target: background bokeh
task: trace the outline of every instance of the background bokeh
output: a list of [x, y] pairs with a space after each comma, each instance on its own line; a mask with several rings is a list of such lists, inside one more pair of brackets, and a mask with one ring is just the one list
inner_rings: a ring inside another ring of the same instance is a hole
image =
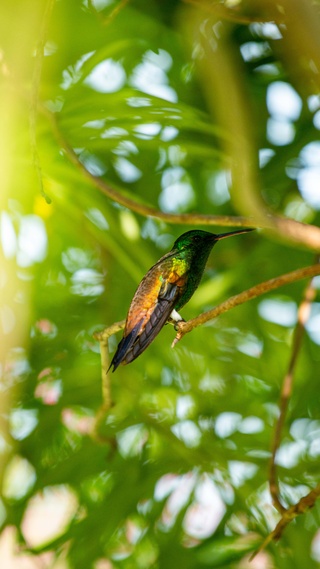
[[[167, 325], [144, 354], [128, 367], [121, 367], [111, 377], [113, 407], [101, 417], [102, 398], [100, 348], [92, 334], [124, 318], [139, 280], [181, 233], [196, 226], [216, 232], [228, 231], [224, 216], [249, 216], [255, 227], [266, 218], [257, 214], [256, 196], [270, 214], [320, 226], [320, 96], [319, 73], [320, 3], [302, 0], [289, 11], [289, 1], [254, 2], [66, 0], [42, 2], [18, 1], [0, 8], [1, 142], [0, 295], [0, 471], [2, 491], [0, 505], [0, 562], [2, 569], [109, 569], [158, 568], [311, 569], [320, 567], [319, 503], [288, 525], [278, 544], [272, 543], [250, 563], [249, 557], [281, 518], [271, 501], [268, 483], [270, 454], [282, 382], [290, 359], [294, 326], [306, 282], [296, 282], [243, 305], [192, 331], [172, 350], [173, 328]], [[319, 397], [320, 335], [320, 279], [313, 279], [316, 292], [295, 371], [295, 381], [277, 460], [282, 504], [289, 507], [319, 483], [320, 427]], [[315, 263], [315, 251], [277, 231], [260, 230], [219, 243], [211, 254], [201, 286], [181, 314], [187, 320], [257, 283]], [[166, 214], [219, 215], [221, 224], [206, 226], [159, 215], [142, 215], [145, 206]], [[232, 161], [237, 158], [241, 167], [248, 156], [253, 157], [248, 178], [232, 178]], [[122, 198], [133, 200], [143, 210], [123, 206]], [[110, 352], [114, 351], [122, 333], [109, 339]], [[119, 192], [121, 199], [107, 197], [105, 187]], [[247, 181], [257, 180], [254, 196]]]

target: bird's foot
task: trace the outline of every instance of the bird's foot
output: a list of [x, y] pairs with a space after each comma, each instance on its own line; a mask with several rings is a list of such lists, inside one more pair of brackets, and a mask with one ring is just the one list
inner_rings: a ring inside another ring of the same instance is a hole
[[167, 323], [172, 324], [174, 327], [177, 332], [179, 329], [179, 323], [181, 322], [185, 322], [185, 321], [176, 310], [173, 310], [170, 315], [167, 321]]

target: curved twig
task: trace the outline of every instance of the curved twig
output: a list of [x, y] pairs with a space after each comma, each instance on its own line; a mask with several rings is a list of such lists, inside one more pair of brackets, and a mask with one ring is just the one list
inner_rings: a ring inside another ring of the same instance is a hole
[[94, 440], [100, 443], [110, 445], [113, 450], [116, 446], [116, 441], [114, 437], [105, 436], [101, 434], [103, 425], [105, 427], [105, 420], [106, 416], [113, 405], [112, 401], [110, 377], [107, 372], [109, 367], [109, 358], [108, 341], [109, 337], [116, 333], [124, 327], [125, 321], [125, 320], [118, 322], [111, 325], [102, 331], [94, 333], [94, 338], [100, 342], [101, 365], [102, 387], [102, 403], [96, 413], [95, 418], [91, 432], [91, 435]]
[[104, 407], [108, 409], [112, 406], [111, 390], [109, 377], [107, 373], [109, 368], [109, 359], [108, 340], [110, 336], [111, 336], [123, 328], [125, 324], [125, 320], [123, 320], [112, 324], [102, 331], [94, 333], [94, 338], [100, 342], [101, 361], [102, 385], [102, 393], [103, 397]]
[[304, 513], [313, 507], [316, 501], [320, 495], [320, 483], [315, 488], [311, 490], [308, 494], [300, 499], [298, 503], [285, 510], [281, 518], [273, 531], [266, 538], [258, 549], [258, 550], [253, 553], [250, 558], [250, 561], [268, 545], [271, 541], [275, 540], [279, 540], [284, 530], [290, 522], [298, 516]]
[[243, 227], [257, 227], [273, 230], [275, 235], [281, 226], [286, 238], [302, 244], [312, 249], [320, 249], [320, 229], [314, 226], [305, 224], [294, 220], [274, 216], [269, 212], [263, 217], [259, 215], [258, 220], [247, 216], [232, 216], [197, 214], [190, 213], [184, 214], [174, 214], [161, 211], [151, 206], [132, 199], [122, 194], [108, 184], [102, 178], [92, 175], [81, 162], [73, 149], [66, 140], [61, 131], [58, 124], [54, 113], [50, 112], [46, 107], [42, 106], [41, 110], [51, 122], [53, 133], [57, 141], [64, 151], [67, 157], [88, 180], [92, 183], [105, 195], [112, 200], [129, 209], [141, 215], [153, 217], [164, 221], [168, 223], [196, 225], [213, 225]]
[[[98, 189], [109, 198], [119, 204], [143, 216], [155, 217], [168, 223], [198, 225], [215, 225], [241, 227], [259, 227], [252, 218], [243, 216], [229, 216], [217, 215], [195, 214], [173, 214], [160, 211], [153, 207], [128, 197], [122, 194], [98, 177], [90, 173], [81, 162], [73, 149], [66, 140], [58, 125], [55, 115], [42, 105], [41, 111], [47, 118], [50, 121], [53, 133], [58, 143], [64, 151], [69, 160], [82, 174], [86, 178]], [[272, 227], [271, 224], [264, 227]]]
[[[228, 311], [237, 306], [282, 286], [310, 277], [320, 275], [320, 263], [311, 266], [296, 270], [261, 283], [236, 295], [231, 297], [213, 309], [203, 313], [194, 318], [187, 321], [183, 321], [176, 323], [178, 329], [177, 334], [173, 342], [172, 347], [174, 347], [184, 336], [195, 328], [207, 322], [216, 318], [221, 314]], [[125, 324], [125, 320], [113, 324], [102, 331], [95, 334], [94, 337], [100, 341], [102, 350], [106, 348], [108, 339], [111, 335], [123, 328]], [[104, 370], [108, 370], [109, 363], [106, 359], [103, 363], [104, 367], [102, 371], [104, 381]]]
[[275, 508], [280, 512], [281, 518], [275, 528], [266, 538], [257, 550], [251, 557], [251, 560], [272, 541], [280, 539], [281, 535], [288, 524], [298, 515], [304, 513], [313, 506], [320, 494], [320, 484], [308, 494], [300, 499], [298, 503], [288, 508], [284, 507], [280, 500], [280, 495], [276, 467], [276, 454], [280, 444], [281, 439], [281, 435], [292, 390], [294, 371], [301, 345], [306, 323], [310, 314], [311, 304], [314, 299], [316, 292], [312, 279], [306, 287], [303, 299], [300, 305], [298, 313], [298, 319], [293, 340], [291, 357], [289, 363], [287, 372], [284, 378], [280, 398], [280, 413], [276, 424], [274, 436], [272, 444], [272, 454], [270, 462], [269, 481], [269, 486], [273, 504]]

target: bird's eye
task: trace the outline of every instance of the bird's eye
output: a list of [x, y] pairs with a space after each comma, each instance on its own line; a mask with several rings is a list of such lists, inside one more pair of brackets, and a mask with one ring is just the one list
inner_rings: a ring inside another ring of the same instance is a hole
[[196, 236], [193, 237], [193, 241], [197, 241], [196, 242], [200, 241], [200, 237], [196, 235]]

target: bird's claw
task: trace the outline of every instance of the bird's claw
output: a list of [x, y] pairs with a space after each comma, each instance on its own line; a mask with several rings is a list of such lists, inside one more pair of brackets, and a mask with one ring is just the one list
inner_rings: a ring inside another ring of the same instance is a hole
[[170, 316], [167, 321], [166, 324], [170, 324], [174, 326], [175, 331], [179, 331], [179, 326], [181, 322], [187, 322], [181, 316], [179, 320], [177, 320], [175, 319]]
[[186, 320], [182, 318], [180, 319], [182, 320], [176, 321], [175, 321], [173, 325], [174, 325], [174, 327], [175, 331], [179, 332], [180, 324], [180, 323], [185, 322], [186, 322]]

